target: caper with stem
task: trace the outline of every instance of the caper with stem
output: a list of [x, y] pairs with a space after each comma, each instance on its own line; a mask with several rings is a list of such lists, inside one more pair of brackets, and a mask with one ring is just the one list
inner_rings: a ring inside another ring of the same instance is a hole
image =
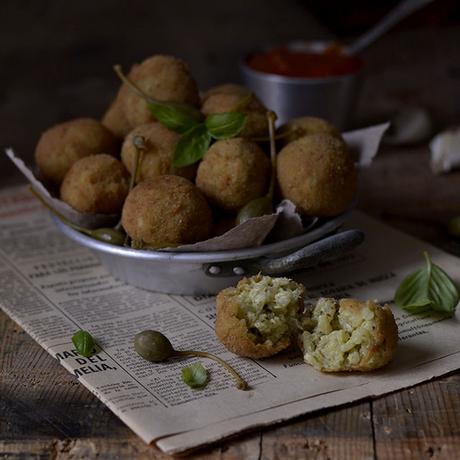
[[236, 387], [241, 390], [247, 390], [249, 387], [248, 383], [241, 377], [235, 369], [222, 359], [210, 353], [193, 350], [175, 350], [167, 337], [159, 331], [151, 330], [145, 330], [135, 335], [134, 340], [134, 347], [137, 353], [143, 358], [151, 362], [161, 362], [173, 357], [188, 356], [194, 356], [211, 359], [217, 362], [227, 369], [234, 379], [236, 383]]
[[267, 114], [270, 142], [270, 146], [271, 166], [272, 164], [270, 183], [268, 193], [264, 196], [253, 199], [240, 209], [236, 221], [237, 225], [241, 224], [251, 218], [262, 216], [273, 212], [273, 201], [276, 173], [276, 150], [275, 141], [274, 126], [277, 116], [273, 111], [268, 111]]
[[122, 246], [124, 243], [125, 236], [121, 229], [107, 227], [103, 227], [95, 229], [89, 229], [73, 223], [63, 215], [47, 203], [43, 198], [33, 187], [29, 186], [31, 192], [42, 204], [45, 207], [65, 224], [78, 231], [101, 241], [116, 245]]
[[[131, 192], [135, 185], [142, 160], [142, 154], [146, 149], [145, 142], [145, 138], [139, 135], [135, 135], [133, 139], [133, 144], [135, 148], [135, 154], [134, 169], [131, 175], [130, 180], [128, 194]], [[130, 237], [126, 234], [123, 244], [126, 246], [129, 246], [129, 241]], [[116, 229], [122, 229], [122, 221], [121, 217], [119, 221], [115, 228]]]

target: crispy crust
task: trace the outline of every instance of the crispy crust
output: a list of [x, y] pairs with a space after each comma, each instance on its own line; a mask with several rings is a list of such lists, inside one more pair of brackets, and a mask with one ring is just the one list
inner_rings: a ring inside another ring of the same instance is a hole
[[101, 153], [106, 153], [115, 156], [118, 152], [118, 140], [107, 128], [98, 121], [90, 118], [78, 118], [62, 123], [53, 126], [44, 132], [41, 136], [35, 150], [35, 161], [41, 173], [45, 179], [56, 185], [60, 185], [70, 167], [77, 161], [84, 157]]
[[350, 313], [357, 313], [368, 305], [371, 306], [375, 313], [375, 321], [374, 340], [366, 355], [363, 356], [358, 364], [340, 368], [335, 367], [333, 368], [321, 367], [321, 372], [354, 372], [352, 371], [367, 372], [372, 371], [386, 365], [393, 359], [397, 345], [398, 337], [398, 329], [393, 315], [389, 305], [380, 306], [371, 301], [363, 301], [347, 298], [338, 300], [339, 305], [339, 309], [350, 311]]
[[205, 199], [197, 187], [186, 179], [179, 176], [163, 175], [139, 183], [129, 194], [125, 201], [122, 212], [122, 224], [127, 233], [132, 239], [154, 247], [162, 247], [187, 243], [194, 243], [205, 239], [209, 237], [212, 225], [212, 213]]
[[[240, 356], [258, 359], [272, 356], [287, 348], [294, 343], [292, 337], [284, 337], [275, 344], [268, 340], [263, 343], [256, 343], [251, 340], [245, 319], [238, 318], [239, 305], [237, 299], [238, 294], [240, 293], [243, 286], [250, 283], [250, 279], [244, 277], [236, 287], [228, 288], [221, 291], [218, 295], [216, 300], [217, 304], [217, 315], [215, 325], [215, 331], [216, 335], [225, 347], [230, 351]], [[303, 295], [298, 301], [299, 309], [303, 308]]]
[[290, 343], [289, 338], [283, 338], [275, 345], [268, 341], [264, 343], [255, 343], [250, 339], [246, 321], [237, 317], [239, 307], [235, 297], [238, 293], [238, 288], [227, 288], [220, 292], [217, 297], [217, 316], [215, 324], [215, 333], [224, 346], [230, 351], [240, 356], [259, 359], [271, 356], [289, 347]]
[[270, 161], [256, 143], [243, 138], [233, 138], [215, 142], [206, 153], [198, 168], [196, 184], [211, 203], [218, 208], [229, 211], [236, 211], [253, 199], [263, 196], [267, 191], [271, 166]]
[[161, 175], [177, 175], [193, 181], [196, 173], [196, 166], [193, 165], [181, 168], [176, 168], [172, 166], [172, 161], [177, 142], [180, 138], [180, 135], [168, 129], [156, 121], [138, 126], [127, 135], [123, 143], [121, 151], [121, 158], [128, 171], [133, 174], [135, 167], [136, 149], [133, 142], [135, 136], [142, 136], [145, 141], [145, 150], [142, 154], [142, 156], [136, 182], [138, 183], [148, 179], [153, 179]]
[[290, 143], [281, 150], [277, 158], [277, 176], [283, 198], [289, 199], [305, 214], [314, 216], [323, 217], [335, 216], [345, 211], [350, 204], [357, 190], [357, 173], [351, 156], [345, 143], [341, 140], [329, 134], [320, 133], [303, 137]]
[[[162, 101], [184, 103], [196, 106], [200, 105], [200, 100], [197, 85], [193, 77], [187, 64], [181, 60], [172, 56], [160, 55], [155, 55], [144, 60], [141, 64], [133, 66], [129, 74], [129, 78], [147, 94], [155, 99]], [[132, 128], [149, 122], [154, 120], [153, 116], [150, 112], [145, 101], [136, 94], [123, 85], [120, 94], [121, 103], [123, 107], [124, 115]]]
[[118, 92], [116, 97], [108, 108], [103, 116], [101, 121], [103, 125], [107, 128], [118, 138], [123, 139], [131, 130], [131, 125], [127, 120], [124, 113], [123, 108], [120, 97], [121, 89]]
[[320, 118], [307, 116], [305, 117], [295, 118], [290, 120], [278, 129], [278, 134], [286, 135], [288, 136], [281, 138], [280, 145], [284, 146], [291, 142], [303, 137], [314, 134], [323, 133], [329, 134], [339, 139], [342, 139], [341, 135], [337, 129], [330, 123], [326, 120]]
[[230, 94], [240, 96], [238, 97], [243, 97], [249, 94], [250, 90], [240, 85], [232, 83], [225, 83], [211, 88], [206, 91], [202, 96], [202, 104], [204, 104], [210, 96], [217, 94]]
[[[239, 136], [250, 139], [256, 137], [262, 137], [267, 136], [268, 128], [266, 114], [267, 110], [258, 99], [254, 98], [241, 112], [247, 115], [246, 123]], [[217, 113], [232, 111], [245, 95], [243, 91], [239, 92], [230, 90], [226, 90], [216, 91], [208, 96], [203, 103], [201, 111], [206, 115]]]
[[78, 211], [90, 213], [101, 213], [105, 214], [120, 213], [129, 188], [129, 175], [122, 163], [112, 156], [105, 154], [98, 154], [82, 158], [74, 163], [64, 178], [60, 189], [61, 199]]

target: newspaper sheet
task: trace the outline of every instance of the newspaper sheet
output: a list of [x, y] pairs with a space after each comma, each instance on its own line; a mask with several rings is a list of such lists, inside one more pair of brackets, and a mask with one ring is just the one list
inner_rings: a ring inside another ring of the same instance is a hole
[[[215, 302], [213, 297], [183, 297], [153, 293], [134, 288], [114, 279], [90, 251], [75, 244], [56, 230], [49, 216], [24, 187], [0, 191], [0, 306], [41, 345], [147, 443], [155, 441], [164, 452], [176, 453], [208, 443], [252, 427], [265, 425], [317, 410], [404, 388], [456, 369], [460, 368], [459, 312], [454, 318], [426, 316], [412, 316], [392, 305], [399, 328], [400, 341], [396, 359], [386, 368], [374, 373], [342, 375], [325, 375], [304, 364], [298, 352], [285, 353], [271, 359], [255, 360], [240, 358], [227, 351], [214, 336]], [[321, 296], [375, 299], [381, 303], [391, 303], [395, 290], [402, 278], [423, 264], [422, 251], [427, 250], [435, 261], [460, 285], [460, 260], [355, 211], [347, 226], [362, 229], [366, 234], [366, 242], [354, 252], [293, 276], [307, 286], [309, 301]], [[147, 328], [159, 330], [168, 336], [176, 349], [199, 349], [211, 352], [230, 362], [250, 382], [251, 390], [246, 392], [235, 389], [225, 370], [213, 362], [201, 360], [210, 372], [211, 380], [204, 390], [192, 390], [181, 381], [180, 370], [186, 365], [184, 359], [155, 364], [144, 360], [135, 353], [132, 343], [134, 334]], [[71, 342], [71, 336], [79, 329], [88, 330], [98, 343], [100, 350], [89, 359], [78, 355]]]

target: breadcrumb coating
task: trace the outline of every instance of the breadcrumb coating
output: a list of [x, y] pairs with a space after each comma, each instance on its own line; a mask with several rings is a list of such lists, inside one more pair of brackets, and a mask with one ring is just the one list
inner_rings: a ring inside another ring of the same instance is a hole
[[271, 356], [287, 348], [295, 341], [293, 332], [296, 328], [297, 318], [303, 308], [304, 298], [304, 287], [288, 278], [274, 278], [260, 275], [242, 279], [235, 288], [228, 288], [220, 292], [217, 298], [217, 316], [215, 326], [216, 335], [226, 348], [238, 355], [253, 358], [262, 358]]
[[311, 313], [309, 330], [304, 331], [301, 336], [301, 345], [303, 349], [305, 362], [323, 372], [358, 371], [371, 371], [386, 365], [393, 358], [396, 348], [398, 337], [397, 326], [390, 308], [387, 304], [382, 307], [371, 301], [361, 301], [354, 299], [342, 299], [338, 301], [330, 298], [320, 298]]
[[181, 176], [193, 181], [197, 170], [195, 165], [181, 168], [176, 168], [172, 166], [172, 162], [177, 142], [179, 141], [180, 135], [168, 129], [156, 121], [138, 126], [129, 133], [122, 145], [121, 156], [123, 163], [132, 175], [135, 167], [136, 149], [133, 143], [135, 136], [142, 136], [145, 141], [145, 149], [141, 155], [140, 166], [136, 178], [137, 183], [147, 179], [152, 179], [158, 176], [168, 174]]
[[116, 214], [120, 213], [129, 188], [129, 175], [122, 163], [112, 156], [105, 154], [99, 154], [82, 158], [72, 165], [70, 169], [67, 173], [61, 185], [61, 199], [78, 211], [89, 213]]
[[55, 185], [60, 185], [70, 167], [79, 159], [87, 156], [102, 153], [113, 155], [118, 154], [118, 140], [109, 130], [98, 121], [90, 118], [79, 118], [55, 125], [44, 132], [41, 136], [35, 150], [35, 161], [43, 177]]
[[330, 123], [326, 120], [316, 117], [307, 116], [292, 119], [279, 128], [277, 134], [283, 135], [283, 136], [279, 143], [283, 146], [298, 139], [309, 135], [321, 133], [329, 134], [339, 139], [342, 139], [340, 132]]
[[122, 212], [122, 224], [129, 237], [148, 246], [158, 248], [196, 242], [209, 238], [212, 226], [212, 216], [210, 208], [202, 194], [195, 185], [186, 179], [179, 176], [164, 175], [141, 182], [130, 192], [124, 204]]
[[321, 217], [333, 217], [343, 212], [350, 206], [357, 189], [357, 174], [354, 163], [345, 143], [341, 140], [329, 134], [320, 133], [303, 137], [290, 143], [281, 150], [277, 158], [277, 178], [283, 198], [291, 200], [305, 215]]
[[234, 138], [215, 142], [206, 153], [198, 168], [196, 184], [212, 204], [221, 209], [229, 211], [236, 211], [253, 199], [263, 196], [267, 190], [270, 177], [271, 164], [268, 158], [256, 143], [242, 138]]
[[[163, 55], [155, 55], [144, 60], [141, 64], [133, 66], [128, 76], [139, 88], [149, 96], [159, 101], [175, 102], [198, 106], [200, 101], [197, 85], [186, 63], [176, 57]], [[124, 115], [132, 128], [155, 120], [148, 107], [146, 101], [123, 85], [120, 91], [120, 97]]]

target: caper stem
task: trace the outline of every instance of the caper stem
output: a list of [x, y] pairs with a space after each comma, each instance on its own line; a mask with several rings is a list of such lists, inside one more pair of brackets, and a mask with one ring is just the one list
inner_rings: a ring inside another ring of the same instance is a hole
[[155, 104], [159, 103], [160, 102], [156, 100], [148, 95], [144, 92], [133, 82], [123, 73], [121, 65], [118, 64], [113, 66], [113, 68], [118, 77], [134, 92], [139, 96], [145, 100], [150, 103]]
[[241, 390], [245, 390], [249, 389], [249, 385], [239, 374], [235, 369], [222, 359], [210, 353], [206, 352], [197, 351], [191, 350], [180, 351], [174, 350], [174, 356], [195, 356], [207, 358], [213, 360], [217, 362], [227, 369], [232, 376], [236, 382], [236, 387]]
[[274, 129], [274, 125], [277, 118], [276, 114], [272, 111], [268, 111], [267, 116], [269, 132], [270, 142], [270, 151], [272, 167], [270, 184], [269, 189], [267, 196], [272, 200], [273, 200], [275, 184], [276, 172], [276, 150]]
[[[291, 135], [297, 131], [289, 129], [284, 132], [276, 134], [275, 134], [274, 138], [275, 140], [279, 140], [287, 137]], [[270, 137], [251, 137], [250, 140], [256, 142], [265, 142], [270, 141]]]

